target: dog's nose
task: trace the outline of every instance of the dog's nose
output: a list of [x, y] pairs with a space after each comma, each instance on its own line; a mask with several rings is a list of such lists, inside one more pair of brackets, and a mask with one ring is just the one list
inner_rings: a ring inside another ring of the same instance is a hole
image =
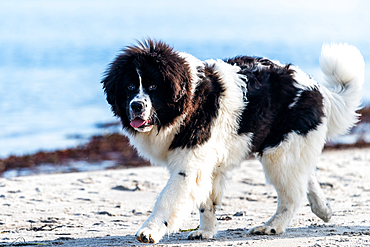
[[138, 113], [142, 112], [144, 108], [145, 105], [144, 102], [140, 101], [133, 101], [131, 104], [131, 108], [133, 112]]

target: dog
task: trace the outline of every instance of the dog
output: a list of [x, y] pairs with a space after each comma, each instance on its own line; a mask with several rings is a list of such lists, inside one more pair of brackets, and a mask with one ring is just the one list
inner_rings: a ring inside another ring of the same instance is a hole
[[238, 56], [230, 59], [201, 61], [190, 54], [175, 51], [172, 47], [162, 41], [147, 39], [135, 45], [126, 47], [108, 67], [102, 81], [107, 100], [113, 112], [122, 121], [123, 131], [140, 155], [155, 165], [165, 166], [170, 171], [170, 178], [157, 200], [152, 213], [136, 234], [136, 240], [145, 243], [156, 243], [167, 233], [178, 229], [182, 219], [188, 215], [195, 205], [200, 209], [200, 228], [188, 235], [189, 240], [211, 238], [217, 233], [216, 207], [220, 206], [227, 172], [239, 164], [250, 154], [254, 154], [263, 166], [267, 181], [273, 185], [279, 195], [276, 213], [263, 225], [250, 229], [249, 234], [282, 234], [289, 225], [300, 205], [301, 200], [306, 193], [313, 213], [327, 223], [332, 216], [332, 211], [315, 176], [315, 167], [325, 142], [329, 139], [346, 132], [358, 122], [356, 110], [360, 108], [364, 75], [364, 61], [360, 52], [353, 46], [345, 44], [323, 44], [320, 65], [326, 79], [320, 84], [297, 67], [290, 64], [284, 65], [266, 58], [246, 56]]

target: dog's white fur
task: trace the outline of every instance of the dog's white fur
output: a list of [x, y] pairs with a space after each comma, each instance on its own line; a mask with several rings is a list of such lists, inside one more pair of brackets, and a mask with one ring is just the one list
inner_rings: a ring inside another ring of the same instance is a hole
[[[136, 147], [140, 155], [150, 160], [152, 164], [166, 166], [170, 172], [170, 178], [157, 200], [153, 212], [143, 225], [136, 235], [138, 239], [146, 238], [157, 243], [167, 231], [173, 231], [178, 229], [182, 219], [188, 215], [195, 205], [204, 211], [200, 215], [200, 229], [190, 233], [189, 238], [211, 238], [217, 233], [217, 223], [214, 202], [220, 206], [227, 171], [239, 164], [250, 152], [253, 134], [237, 135], [238, 119], [244, 106], [242, 87], [244, 83], [238, 74], [239, 67], [228, 64], [220, 60], [207, 60], [207, 64], [215, 64], [215, 69], [221, 78], [226, 90], [221, 100], [218, 115], [212, 126], [211, 138], [202, 145], [191, 148], [176, 148], [170, 151], [169, 147], [185, 116], [179, 118], [176, 123], [158, 132], [156, 126], [149, 132], [132, 134], [126, 131], [132, 145]], [[364, 79], [364, 62], [362, 56], [355, 47], [344, 44], [323, 45], [320, 61], [321, 68], [326, 76], [326, 87], [319, 85], [298, 68], [294, 68], [295, 72], [294, 76], [301, 88], [307, 90], [317, 85], [324, 98], [324, 112], [326, 116], [316, 130], [311, 131], [305, 136], [292, 133], [288, 134], [287, 138], [276, 147], [266, 149], [262, 156], [257, 156], [263, 165], [267, 180], [274, 186], [278, 194], [278, 206], [275, 215], [263, 225], [251, 229], [250, 233], [276, 234], [283, 233], [297, 211], [300, 205], [302, 197], [307, 193], [312, 210], [315, 214], [326, 222], [331, 219], [331, 209], [315, 177], [315, 167], [319, 156], [326, 140], [339, 134], [343, 134], [357, 122], [357, 116], [355, 112], [360, 104], [361, 90]], [[198, 66], [204, 66], [202, 62], [190, 55], [181, 53], [190, 66], [193, 82], [193, 93], [196, 89]], [[178, 176], [182, 172], [187, 176]]]

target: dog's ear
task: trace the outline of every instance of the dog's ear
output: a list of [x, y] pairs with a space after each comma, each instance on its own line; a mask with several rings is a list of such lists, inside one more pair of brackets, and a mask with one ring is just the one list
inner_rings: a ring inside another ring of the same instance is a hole
[[187, 89], [187, 85], [189, 84], [189, 78], [187, 78], [187, 76], [181, 74], [177, 74], [180, 71], [176, 71], [177, 73], [174, 73], [168, 74], [165, 82], [166, 88], [165, 88], [167, 99], [167, 101], [171, 103], [175, 103], [179, 101], [185, 94]]
[[164, 78], [165, 84], [165, 90], [168, 103], [174, 103], [178, 102], [182, 99], [189, 89], [190, 83], [191, 83], [190, 70], [188, 65], [183, 58], [181, 58], [178, 54], [173, 52], [171, 55], [166, 57], [166, 60], [162, 61], [160, 68], [161, 68], [161, 72]]
[[122, 77], [120, 72], [121, 66], [119, 65], [115, 62], [114, 62], [109, 65], [109, 66], [105, 73], [105, 75], [101, 82], [103, 84], [103, 88], [106, 95], [106, 99], [107, 101], [111, 106], [111, 108], [115, 115], [119, 116], [119, 111], [116, 100], [117, 94], [117, 89], [118, 83], [122, 78], [120, 77]]
[[157, 65], [163, 77], [165, 87], [164, 85], [167, 103], [175, 103], [181, 100], [186, 93], [188, 89], [190, 84], [190, 80], [189, 67], [186, 62], [178, 53], [174, 51], [172, 47], [161, 41], [154, 41], [149, 39], [141, 43], [140, 44], [146, 58], [148, 62]]

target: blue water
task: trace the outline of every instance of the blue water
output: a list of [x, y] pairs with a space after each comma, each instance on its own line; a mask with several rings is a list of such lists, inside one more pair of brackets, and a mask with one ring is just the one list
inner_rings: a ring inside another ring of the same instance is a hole
[[[284, 63], [293, 63], [319, 80], [321, 76], [318, 67], [318, 59], [322, 42], [347, 42], [355, 45], [361, 50], [367, 63], [370, 57], [370, 33], [369, 29], [370, 17], [367, 13], [370, 8], [370, 1], [328, 1], [314, 0], [302, 2], [298, 1], [232, 1], [172, 1], [168, 0], [156, 1], [122, 1], [108, 0], [104, 1], [66, 0], [57, 1], [35, 0], [2, 0], [0, 4], [0, 158], [13, 154], [26, 154], [41, 150], [52, 150], [83, 144], [92, 134], [100, 134], [106, 131], [95, 127], [99, 123], [116, 121], [111, 112], [101, 89], [100, 81], [107, 66], [122, 48], [146, 37], [161, 39], [171, 44], [178, 50], [190, 53], [201, 59], [230, 57], [240, 54], [263, 56], [279, 60]], [[370, 101], [370, 86], [368, 82], [365, 87], [364, 101]], [[370, 71], [367, 67], [366, 77], [370, 79]]]

